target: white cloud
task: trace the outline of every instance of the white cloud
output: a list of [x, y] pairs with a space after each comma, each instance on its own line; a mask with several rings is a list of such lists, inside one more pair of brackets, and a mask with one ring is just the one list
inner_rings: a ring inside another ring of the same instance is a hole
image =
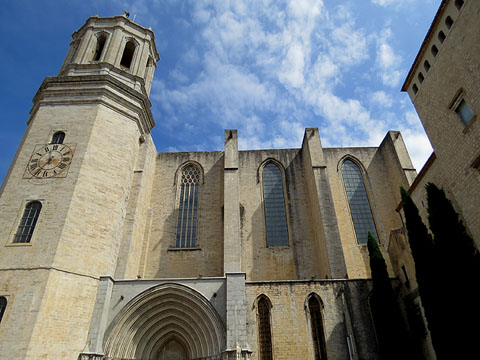
[[417, 171], [419, 172], [428, 158], [432, 154], [432, 149], [430, 143], [426, 134], [422, 131], [414, 130], [407, 128], [402, 128], [401, 132], [413, 164]]
[[392, 106], [393, 102], [392, 98], [383, 91], [377, 91], [372, 94], [371, 98], [373, 103], [375, 103], [375, 104], [386, 108], [390, 108]]
[[379, 72], [378, 74], [383, 84], [390, 87], [398, 87], [402, 77], [402, 73], [398, 68], [402, 61], [401, 56], [395, 53], [389, 42], [392, 35], [391, 28], [382, 30], [381, 34], [377, 36], [377, 51], [376, 62]]
[[399, 1], [397, 0], [372, 0], [372, 3], [382, 6], [386, 6], [397, 3]]
[[334, 28], [331, 34], [330, 55], [338, 62], [348, 65], [358, 64], [360, 62], [368, 58], [367, 45], [366, 38], [362, 31], [357, 29], [354, 22], [350, 20], [350, 21]]
[[303, 75], [304, 71], [305, 64], [303, 47], [298, 43], [291, 46], [288, 50], [285, 58], [282, 62], [281, 72], [279, 74], [279, 80], [284, 84], [291, 87], [298, 88], [303, 85], [305, 80]]
[[388, 68], [396, 65], [397, 59], [397, 58], [394, 53], [392, 48], [386, 43], [381, 43], [379, 47], [378, 57], [379, 63], [382, 68]]
[[[349, 6], [341, 5], [327, 10], [322, 1], [308, 0], [283, 2], [239, 0], [234, 2], [201, 0], [193, 2], [192, 18], [196, 23], [196, 42], [182, 58], [182, 65], [200, 66], [200, 70], [186, 81], [180, 70], [171, 74], [178, 81], [168, 89], [165, 84], [158, 90], [153, 90], [153, 98], [159, 100], [164, 110], [173, 116], [166, 116], [165, 126], [175, 127], [177, 122], [201, 121], [200, 129], [213, 125], [239, 129], [239, 147], [244, 149], [300, 147], [305, 127], [318, 126], [325, 146], [377, 146], [395, 121], [393, 96], [384, 90], [367, 91], [367, 97], [363, 92], [342, 96], [341, 88], [359, 87], [352, 81], [373, 81], [362, 76], [362, 70], [368, 75], [374, 73], [364, 69], [376, 68], [376, 78], [389, 88], [397, 86], [401, 78], [401, 58], [392, 47], [390, 40], [393, 36], [389, 26], [378, 33], [370, 34], [358, 24], [356, 14]], [[409, 139], [417, 139], [411, 125], [407, 125]], [[200, 119], [189, 119], [200, 110], [202, 114]]]
[[383, 7], [392, 7], [395, 9], [397, 9], [401, 7], [412, 3], [418, 0], [371, 0], [372, 3]]

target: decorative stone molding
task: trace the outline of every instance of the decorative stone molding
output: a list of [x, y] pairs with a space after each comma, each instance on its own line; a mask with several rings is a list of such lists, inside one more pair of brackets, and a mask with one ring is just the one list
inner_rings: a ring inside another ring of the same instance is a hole
[[123, 309], [115, 318], [107, 331], [104, 351], [106, 355], [115, 359], [148, 359], [153, 358], [171, 341], [175, 341], [182, 345], [189, 358], [196, 359], [220, 359], [219, 355], [225, 347], [225, 330], [222, 320], [213, 306], [205, 297], [196, 291], [186, 286], [173, 283], [167, 283], [146, 290], [126, 304]]
[[227, 350], [223, 352], [221, 360], [247, 360], [251, 359], [252, 352], [247, 350], [242, 349], [244, 350], [237, 348], [239, 349], [231, 350]]
[[104, 355], [95, 354], [91, 354], [84, 353], [80, 354], [78, 360], [105, 360], [105, 359]]

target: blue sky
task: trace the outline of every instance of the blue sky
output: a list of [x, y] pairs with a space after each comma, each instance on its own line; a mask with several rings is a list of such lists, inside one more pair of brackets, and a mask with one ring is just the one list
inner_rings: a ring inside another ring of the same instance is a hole
[[415, 166], [419, 170], [432, 151], [417, 115], [406, 93], [399, 92], [403, 82], [442, 0], [306, 0], [284, 1], [262, 0], [190, 0], [91, 0], [71, 1], [49, 0], [14, 0], [2, 2], [0, 10], [0, 62], [2, 73], [0, 88], [1, 115], [0, 120], [0, 182], [4, 178], [25, 130], [34, 96], [45, 76], [56, 76], [67, 52], [72, 35], [91, 15], [109, 16], [120, 15], [125, 8], [139, 24], [153, 29], [161, 59], [158, 63], [151, 94], [152, 110], [156, 123], [152, 133], [158, 151], [202, 151], [223, 149], [223, 130], [227, 128], [239, 129], [239, 145], [241, 149], [278, 148], [300, 148], [304, 127], [319, 127], [323, 146], [378, 146], [388, 130], [401, 130]]

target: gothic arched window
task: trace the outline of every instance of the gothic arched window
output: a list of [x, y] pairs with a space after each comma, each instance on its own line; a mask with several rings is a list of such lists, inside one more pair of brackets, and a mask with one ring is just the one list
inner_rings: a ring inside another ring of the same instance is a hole
[[259, 337], [258, 335], [259, 342], [258, 346], [259, 354], [259, 360], [269, 360], [273, 359], [272, 352], [271, 327], [270, 318], [270, 314], [271, 304], [267, 297], [263, 295], [259, 297], [257, 304], [258, 310], [257, 314]]
[[59, 132], [55, 132], [52, 137], [51, 144], [62, 144], [64, 140], [65, 136], [65, 133], [61, 131], [57, 131]]
[[100, 34], [99, 36], [98, 34], [97, 40], [96, 47], [93, 60], [95, 61], [99, 61], [103, 51], [107, 38], [108, 37], [104, 34]]
[[133, 40], [129, 40], [126, 44], [124, 50], [121, 60], [120, 64], [126, 67], [126, 68], [130, 68], [133, 58], [135, 52], [136, 46], [135, 42]]
[[37, 201], [32, 201], [26, 205], [25, 209], [18, 228], [13, 241], [15, 243], [29, 243], [31, 239], [34, 230], [42, 207], [41, 203]]
[[265, 215], [266, 233], [266, 239], [267, 247], [278, 246], [289, 246], [288, 233], [286, 215], [284, 194], [283, 177], [280, 169], [274, 162], [269, 162], [263, 167], [262, 174], [263, 194]]
[[1, 322], [7, 305], [7, 300], [4, 296], [0, 297], [0, 324]]
[[197, 221], [198, 199], [198, 191], [201, 174], [199, 169], [195, 166], [190, 164], [186, 166], [182, 169], [181, 178], [179, 179], [180, 189], [177, 226], [176, 245], [177, 248], [191, 248], [196, 246], [197, 234]]
[[314, 347], [315, 355], [315, 360], [327, 360], [325, 338], [322, 313], [322, 308], [321, 304], [319, 300], [316, 296], [310, 296], [308, 300], [308, 306], [311, 323], [312, 337]]
[[363, 179], [362, 173], [357, 164], [350, 160], [345, 160], [342, 166], [342, 174], [351, 214], [353, 222], [358, 243], [364, 244], [368, 242], [368, 235], [369, 231], [378, 241], [377, 233], [370, 205]]

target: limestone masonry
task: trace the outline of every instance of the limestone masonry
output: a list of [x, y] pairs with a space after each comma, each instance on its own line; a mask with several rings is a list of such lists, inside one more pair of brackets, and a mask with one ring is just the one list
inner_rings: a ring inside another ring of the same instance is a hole
[[[225, 151], [168, 153], [157, 153], [150, 131], [154, 125], [148, 96], [159, 57], [152, 31], [129, 20], [126, 16], [92, 17], [73, 35], [73, 42], [57, 77], [47, 77], [35, 96], [27, 129], [0, 191], [0, 359], [142, 360], [174, 359], [381, 359], [369, 305], [371, 286], [366, 236], [370, 231], [379, 242], [406, 319], [414, 312], [423, 324], [414, 269], [400, 209], [400, 187], [408, 188], [424, 217], [424, 183], [433, 182], [445, 189], [474, 239], [480, 246], [480, 133], [478, 122], [480, 83], [480, 1], [443, 1], [404, 85], [417, 110], [435, 151], [418, 177], [399, 131], [389, 131], [378, 147], [323, 148], [318, 128], [307, 128], [299, 148], [239, 151], [237, 130], [225, 130]], [[435, 359], [427, 329], [417, 340], [425, 359]]]

